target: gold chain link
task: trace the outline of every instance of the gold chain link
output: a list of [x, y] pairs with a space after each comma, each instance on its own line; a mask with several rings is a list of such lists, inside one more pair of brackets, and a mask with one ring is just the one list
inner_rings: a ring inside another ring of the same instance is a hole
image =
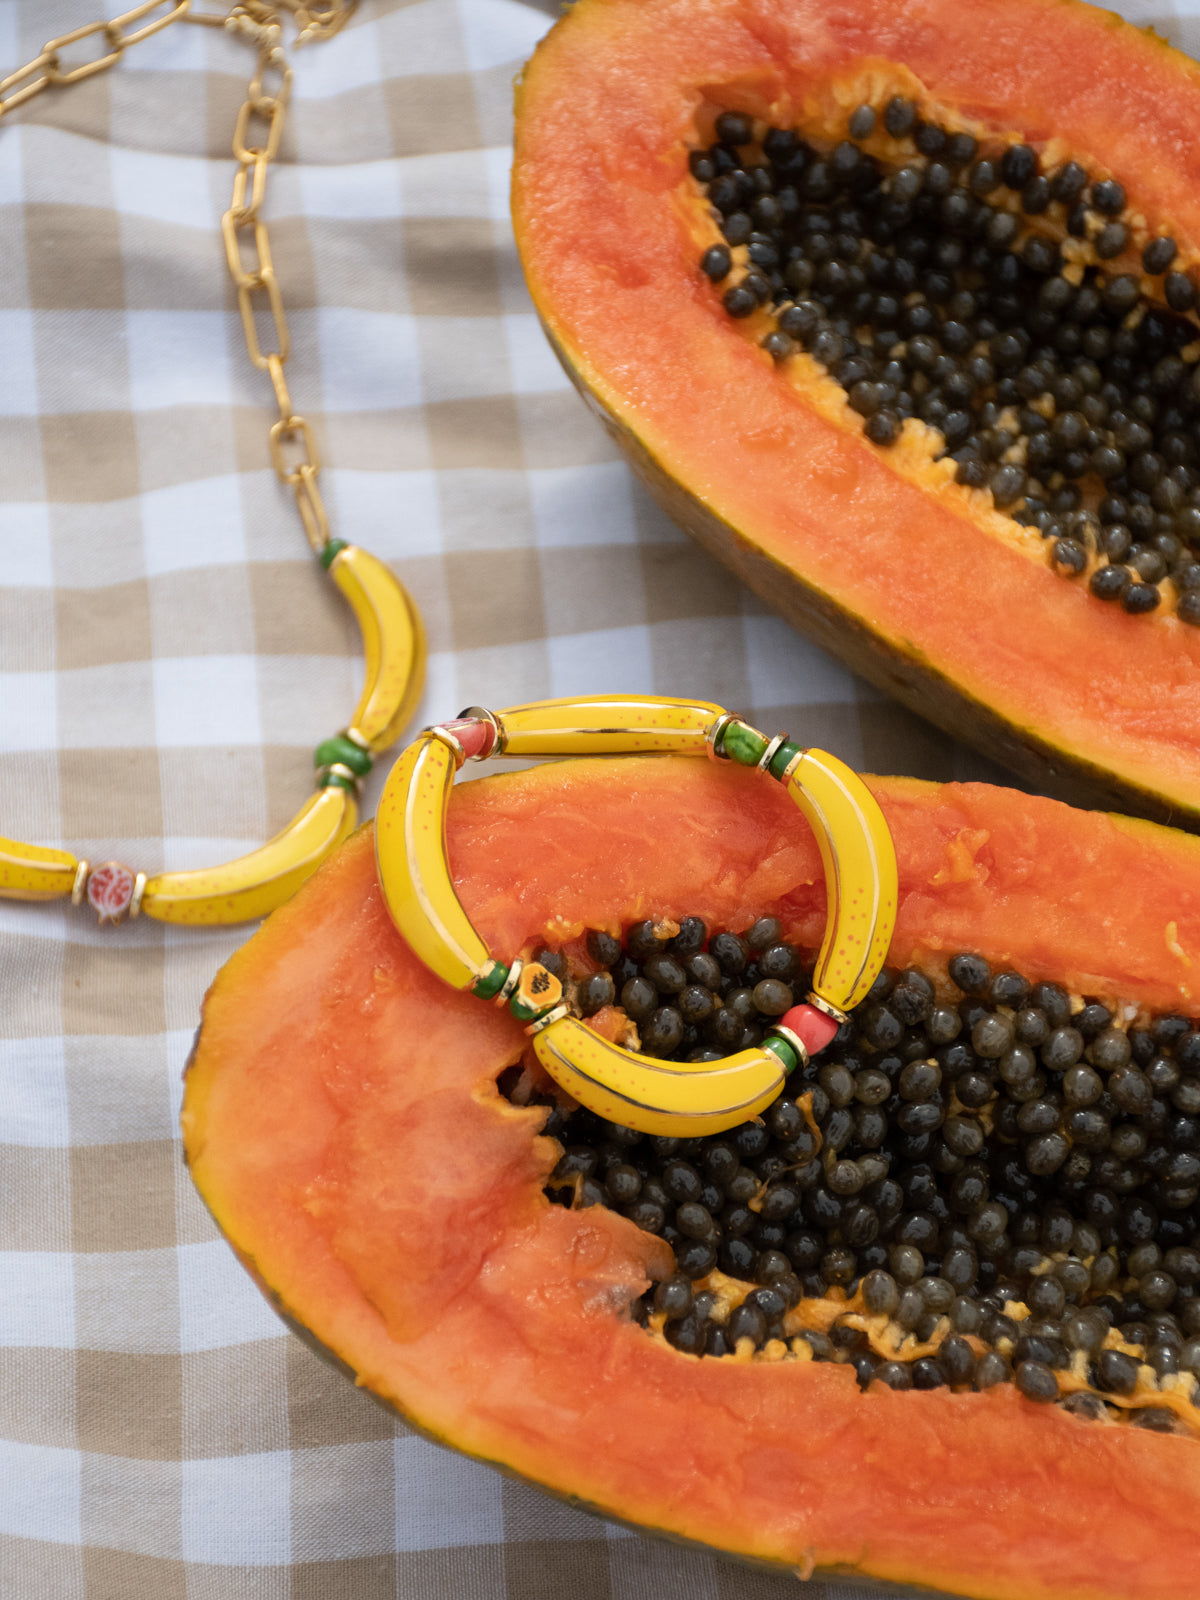
[[[0, 81], [0, 117], [50, 87], [61, 87], [83, 80], [114, 65], [126, 49], [187, 15], [191, 0], [144, 0], [141, 4], [110, 20], [90, 23], [47, 42], [37, 57]], [[102, 35], [107, 49], [104, 55], [65, 69], [60, 54], [67, 47], [94, 35]], [[165, 13], [132, 32], [126, 32], [127, 27], [157, 11], [161, 12], [167, 7]]]
[[[331, 535], [318, 481], [320, 460], [309, 422], [294, 411], [284, 371], [290, 352], [290, 332], [272, 257], [267, 226], [261, 215], [270, 164], [278, 155], [290, 101], [293, 75], [284, 51], [281, 15], [293, 17], [297, 46], [336, 35], [356, 9], [358, 0], [333, 0], [321, 6], [299, 0], [243, 0], [224, 16], [191, 12], [191, 0], [146, 0], [114, 19], [90, 23], [47, 42], [37, 57], [0, 81], [0, 118], [45, 90], [78, 82], [114, 66], [126, 49], [180, 19], [221, 28], [253, 44], [257, 61], [235, 123], [232, 145], [236, 165], [230, 206], [220, 220], [227, 267], [235, 288], [249, 360], [270, 377], [279, 416], [268, 434], [270, 460], [280, 480], [292, 489], [305, 534], [314, 552], [320, 555]], [[70, 67], [61, 58], [66, 48], [94, 36], [102, 38], [103, 54]], [[263, 349], [259, 317], [264, 331], [270, 326], [272, 348]]]
[[[291, 343], [285, 308], [274, 268], [267, 226], [261, 215], [270, 163], [276, 158], [290, 103], [292, 73], [280, 44], [277, 11], [262, 3], [247, 8], [247, 19], [258, 31], [258, 59], [234, 127], [233, 150], [237, 163], [231, 202], [221, 221], [226, 258], [236, 291], [249, 360], [271, 378], [279, 417], [269, 431], [270, 458], [278, 477], [292, 489], [309, 544], [319, 554], [329, 539], [329, 525], [318, 482], [320, 460], [309, 423], [293, 409], [285, 372]], [[313, 13], [304, 7], [287, 5], [302, 28], [314, 29]], [[264, 349], [259, 318], [265, 326], [268, 314], [273, 348]]]

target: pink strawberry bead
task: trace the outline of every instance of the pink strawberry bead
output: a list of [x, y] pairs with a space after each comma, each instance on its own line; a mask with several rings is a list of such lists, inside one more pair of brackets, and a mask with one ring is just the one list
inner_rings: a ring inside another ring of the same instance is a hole
[[803, 1003], [792, 1008], [779, 1019], [780, 1025], [790, 1030], [800, 1038], [811, 1055], [817, 1054], [827, 1046], [837, 1032], [838, 1024], [829, 1016], [809, 1003]]
[[495, 730], [491, 724], [481, 719], [458, 719], [442, 724], [458, 740], [468, 758], [490, 754], [495, 738]]

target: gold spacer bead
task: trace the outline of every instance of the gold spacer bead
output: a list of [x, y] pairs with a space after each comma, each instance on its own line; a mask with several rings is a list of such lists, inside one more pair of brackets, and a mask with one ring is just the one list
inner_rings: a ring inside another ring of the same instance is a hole
[[771, 739], [757, 764], [758, 768], [769, 774], [770, 764], [778, 750], [789, 740], [789, 735], [785, 732], [777, 735]]
[[344, 763], [334, 762], [317, 770], [318, 782], [331, 774], [347, 780], [352, 783], [356, 794], [359, 792], [360, 776]]
[[89, 861], [85, 858], [78, 861], [71, 894], [71, 905], [78, 906], [82, 904], [86, 893], [86, 887], [91, 865]]
[[791, 1029], [778, 1024], [772, 1024], [766, 1029], [767, 1036], [773, 1036], [781, 1038], [790, 1044], [797, 1054], [798, 1058], [798, 1069], [806, 1068], [810, 1060], [810, 1054], [802, 1039]]
[[848, 1021], [848, 1014], [829, 1001], [824, 999], [814, 991], [810, 991], [807, 997], [807, 1002], [836, 1022], [840, 1026]]
[[521, 958], [516, 958], [511, 965], [505, 983], [494, 998], [495, 1002], [498, 1006], [506, 1004], [514, 992], [519, 982], [524, 963]]
[[800, 750], [788, 763], [779, 777], [780, 784], [786, 787], [799, 766], [806, 759], [810, 749], [806, 747]]
[[564, 1001], [525, 1028], [525, 1033], [530, 1036], [534, 1036], [546, 1028], [570, 1015], [570, 1008]]
[[709, 760], [722, 764], [733, 761], [731, 756], [719, 754], [717, 747], [726, 728], [735, 723], [748, 726], [742, 717], [736, 713], [725, 711], [705, 730], [704, 736], [707, 756]]
[[142, 901], [147, 882], [147, 874], [143, 871], [139, 871], [136, 875], [130, 903], [127, 914], [129, 919], [133, 920], [140, 916], [142, 908]]
[[458, 715], [459, 720], [474, 719], [488, 722], [492, 726], [494, 737], [492, 747], [486, 756], [481, 754], [469, 757], [471, 761], [480, 761], [505, 754], [507, 739], [507, 733], [498, 714], [485, 707], [473, 705], [461, 710]]

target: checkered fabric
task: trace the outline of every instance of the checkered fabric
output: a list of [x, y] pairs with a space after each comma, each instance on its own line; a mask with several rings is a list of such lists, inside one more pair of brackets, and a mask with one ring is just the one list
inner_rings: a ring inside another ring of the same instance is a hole
[[[247, 930], [176, 930], [145, 919], [105, 932], [69, 908], [0, 901], [0, 1590], [2, 1600], [651, 1600], [776, 1600], [794, 1581], [627, 1533], [424, 1441], [315, 1359], [277, 1320], [218, 1235], [183, 1170], [177, 1124], [182, 1072], [206, 985]], [[237, 856], [282, 826], [310, 790], [312, 746], [347, 720], [361, 674], [354, 623], [306, 551], [290, 501], [268, 466], [269, 386], [247, 362], [218, 237], [232, 175], [229, 140], [252, 58], [219, 31], [178, 24], [131, 51], [114, 71], [32, 102], [0, 127], [0, 831], [153, 870]], [[881, 698], [786, 628], [666, 521], [638, 487], [551, 357], [525, 294], [507, 219], [511, 79], [552, 18], [517, 0], [366, 0], [350, 28], [296, 56], [293, 110], [267, 213], [294, 340], [291, 391], [320, 438], [334, 531], [391, 560], [420, 603], [432, 648], [420, 723], [459, 708], [604, 689], [701, 695], [835, 751], [858, 767], [936, 777], [996, 775], [985, 763]], [[94, 19], [103, 0], [0, 0], [0, 73], [34, 56], [45, 38]], [[805, 1591], [822, 1600], [850, 1600], [866, 1590], [840, 1582]]]

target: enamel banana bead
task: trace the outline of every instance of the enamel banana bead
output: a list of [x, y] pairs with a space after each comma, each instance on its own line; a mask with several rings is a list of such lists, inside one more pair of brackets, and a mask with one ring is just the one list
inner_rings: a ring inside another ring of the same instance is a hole
[[389, 567], [361, 547], [330, 539], [319, 557], [351, 608], [362, 634], [365, 663], [364, 688], [348, 728], [316, 747], [317, 788], [282, 832], [247, 855], [212, 867], [147, 875], [114, 861], [92, 865], [70, 853], [0, 838], [0, 898], [43, 900], [65, 897], [90, 904], [105, 924], [140, 915], [181, 924], [228, 924], [262, 917], [289, 898], [356, 825], [358, 783], [371, 769], [375, 756], [393, 744], [412, 714], [424, 678], [425, 640], [416, 607]]
[[[383, 897], [397, 928], [418, 957], [449, 986], [507, 1005], [532, 1035], [539, 1063], [579, 1102], [609, 1120], [649, 1133], [697, 1136], [721, 1131], [756, 1115], [776, 1097], [787, 1074], [830, 1042], [846, 1012], [865, 996], [885, 959], [896, 917], [897, 873], [892, 839], [878, 805], [861, 779], [831, 754], [800, 748], [782, 735], [770, 740], [715, 704], [608, 695], [587, 700], [551, 700], [495, 713], [473, 706], [452, 722], [426, 729], [398, 758], [385, 784], [376, 821], [377, 866]], [[616, 1046], [569, 1014], [559, 980], [540, 964], [495, 960], [456, 896], [446, 856], [445, 820], [455, 773], [467, 758], [697, 753], [763, 770], [783, 784], [813, 828], [820, 849], [827, 890], [827, 921], [810, 995], [769, 1029], [763, 1044], [713, 1063], [670, 1062]]]

